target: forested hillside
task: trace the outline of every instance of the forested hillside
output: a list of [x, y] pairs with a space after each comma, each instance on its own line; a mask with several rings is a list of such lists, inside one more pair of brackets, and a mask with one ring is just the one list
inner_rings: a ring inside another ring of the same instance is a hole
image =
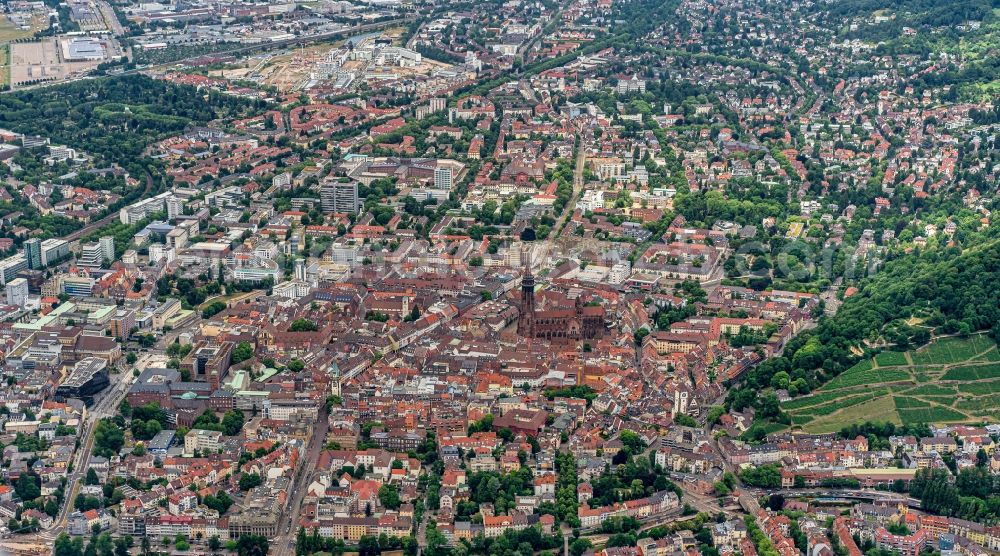
[[805, 332], [790, 343], [782, 356], [767, 361], [749, 373], [740, 386], [730, 391], [726, 402], [738, 411], [753, 404], [761, 417], [787, 422], [787, 417], [780, 412], [774, 394], [757, 394], [770, 387], [772, 376], [785, 371], [792, 381], [801, 378], [813, 389], [835, 377], [858, 361], [864, 351], [880, 347], [906, 348], [925, 343], [932, 334], [961, 334], [979, 330], [990, 330], [995, 339], [1000, 328], [994, 326], [1000, 319], [1000, 241], [994, 240], [986, 244], [960, 253], [955, 249], [904, 256], [889, 263], [885, 269], [863, 283], [859, 292], [846, 300], [835, 316], [824, 318], [815, 329]]
[[945, 52], [962, 60], [961, 66], [948, 65], [929, 72], [922, 72], [913, 80], [912, 85], [918, 93], [935, 87], [952, 86], [948, 93], [951, 98], [986, 99], [993, 95], [996, 87], [995, 80], [1000, 66], [995, 50], [1000, 31], [1000, 20], [997, 9], [1000, 5], [996, 0], [906, 0], [900, 1], [878, 0], [849, 0], [842, 2], [828, 2], [816, 4], [811, 8], [817, 20], [832, 28], [836, 28], [839, 38], [864, 41], [874, 46], [876, 55], [912, 55], [928, 59]]
[[940, 26], [961, 24], [970, 21], [980, 21], [991, 15], [992, 3], [988, 0], [847, 0], [820, 4], [816, 6], [835, 18], [849, 19], [855, 17], [865, 17], [875, 13], [885, 11], [895, 15], [895, 23], [899, 25], [922, 26]]

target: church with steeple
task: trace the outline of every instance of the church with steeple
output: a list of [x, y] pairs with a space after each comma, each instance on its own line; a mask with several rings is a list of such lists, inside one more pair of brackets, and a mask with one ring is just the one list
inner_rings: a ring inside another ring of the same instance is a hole
[[518, 334], [523, 337], [532, 338], [534, 337], [535, 289], [535, 281], [529, 265], [526, 265], [521, 283], [521, 302], [520, 313], [518, 323]]
[[520, 309], [517, 327], [518, 335], [527, 338], [574, 341], [602, 337], [606, 331], [605, 320], [606, 312], [603, 306], [592, 304], [584, 304], [581, 292], [574, 293], [546, 292], [546, 306], [539, 308], [536, 303], [536, 283], [529, 264], [526, 264], [522, 275]]

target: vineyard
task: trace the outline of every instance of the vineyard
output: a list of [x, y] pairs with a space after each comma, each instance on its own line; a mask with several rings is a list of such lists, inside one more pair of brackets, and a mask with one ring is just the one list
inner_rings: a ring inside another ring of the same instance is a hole
[[984, 419], [1000, 417], [1000, 354], [995, 343], [984, 335], [974, 335], [966, 338], [955, 337], [939, 339], [916, 351], [902, 352], [887, 351], [860, 362], [807, 396], [795, 398], [782, 404], [782, 409], [790, 415], [793, 427], [812, 433], [832, 432], [859, 421], [879, 421], [899, 424], [920, 423], [980, 422]]

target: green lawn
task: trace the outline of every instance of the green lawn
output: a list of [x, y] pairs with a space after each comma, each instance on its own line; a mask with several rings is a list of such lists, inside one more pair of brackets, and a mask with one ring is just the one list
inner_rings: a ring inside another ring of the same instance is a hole
[[843, 397], [831, 402], [822, 405], [810, 407], [798, 413], [801, 415], [822, 416], [832, 414], [842, 409], [868, 401], [873, 397], [870, 395], [862, 394], [848, 397]]
[[881, 396], [873, 400], [846, 408], [840, 412], [814, 419], [801, 428], [806, 432], [820, 434], [836, 432], [849, 425], [867, 421], [876, 422], [890, 422], [896, 424], [901, 424], [900, 418], [896, 410], [891, 396]]
[[12, 41], [32, 36], [32, 32], [21, 29], [12, 23], [6, 16], [0, 15], [0, 42], [4, 43], [8, 43]]
[[786, 411], [791, 411], [795, 415], [821, 416], [832, 414], [838, 410], [869, 401], [874, 398], [883, 396], [891, 391], [887, 388], [879, 388], [874, 390], [846, 396], [838, 392], [818, 395], [794, 400], [800, 404], [793, 408], [785, 407]]
[[834, 392], [829, 392], [803, 397], [797, 398], [783, 404], [783, 408], [787, 410], [791, 410], [814, 406], [824, 403], [828, 401], [835, 400], [842, 397], [841, 394]]
[[10, 54], [9, 56], [10, 48], [9, 44], [0, 45], [0, 87], [10, 84]]

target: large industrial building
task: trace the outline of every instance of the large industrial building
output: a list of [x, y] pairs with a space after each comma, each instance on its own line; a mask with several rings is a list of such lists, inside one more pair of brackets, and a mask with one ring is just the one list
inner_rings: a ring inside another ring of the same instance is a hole
[[107, 51], [104, 44], [101, 40], [90, 37], [75, 37], [70, 39], [61, 41], [62, 55], [64, 61], [99, 61], [104, 60], [107, 56]]

